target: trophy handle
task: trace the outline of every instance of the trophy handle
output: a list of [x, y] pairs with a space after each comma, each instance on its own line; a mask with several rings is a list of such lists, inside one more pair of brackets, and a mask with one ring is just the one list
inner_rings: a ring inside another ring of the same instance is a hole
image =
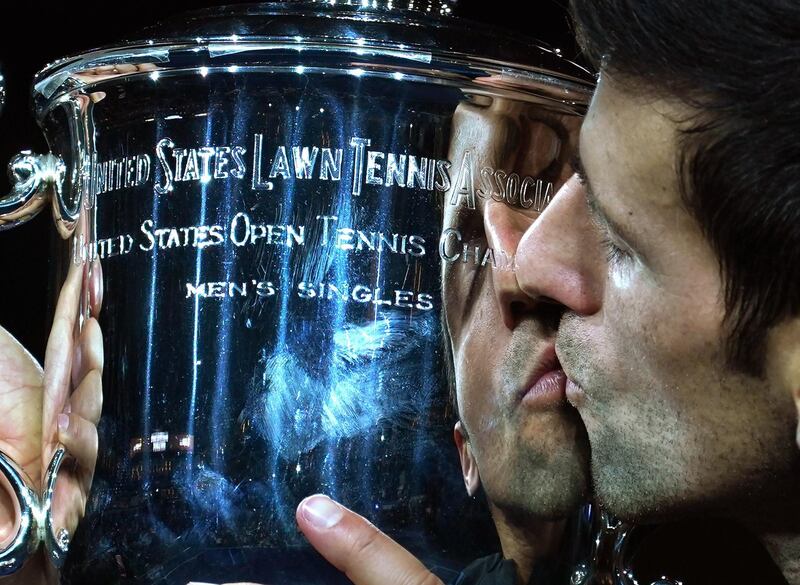
[[[11, 192], [0, 198], [0, 231], [12, 228], [25, 222], [34, 217], [46, 203], [48, 198], [52, 198], [54, 215], [57, 229], [63, 238], [69, 237], [74, 230], [78, 215], [79, 205], [75, 205], [74, 209], [70, 209], [64, 201], [62, 188], [67, 169], [61, 158], [49, 153], [42, 155], [33, 154], [29, 151], [22, 151], [12, 159], [8, 166], [8, 174], [12, 185]], [[5, 81], [0, 73], [0, 112], [5, 102]]]
[[0, 472], [11, 488], [12, 495], [19, 515], [19, 527], [13, 539], [6, 548], [0, 551], [0, 576], [5, 576], [13, 574], [21, 568], [29, 557], [37, 552], [41, 540], [40, 531], [40, 514], [39, 497], [33, 489], [29, 478], [4, 452], [0, 451]]
[[0, 473], [9, 485], [11, 493], [19, 519], [19, 526], [15, 535], [6, 548], [0, 550], [0, 577], [11, 575], [18, 571], [32, 555], [38, 551], [40, 544], [44, 544], [46, 555], [52, 565], [59, 570], [63, 565], [69, 548], [69, 533], [64, 527], [56, 534], [53, 529], [52, 508], [54, 490], [58, 474], [66, 454], [65, 448], [59, 445], [48, 467], [45, 479], [45, 486], [41, 499], [36, 493], [29, 478], [8, 455], [0, 450]]
[[68, 551], [70, 539], [68, 530], [62, 527], [56, 535], [54, 531], [52, 515], [52, 505], [55, 486], [58, 474], [66, 454], [65, 448], [59, 445], [48, 467], [45, 479], [45, 484], [41, 503], [42, 517], [44, 521], [42, 538], [47, 556], [54, 567], [60, 569], [63, 565]]
[[[628, 523], [622, 522], [617, 522], [615, 528], [615, 540], [613, 546], [613, 560], [615, 571], [621, 585], [639, 585], [640, 582], [629, 565], [630, 558], [634, 551], [637, 545], [637, 532], [647, 531], [649, 527], [643, 526], [638, 527]], [[681, 581], [667, 576], [664, 576], [651, 582], [650, 585], [681, 585]]]
[[[573, 568], [569, 581], [570, 585], [647, 585], [648, 581], [643, 581], [636, 576], [630, 565], [631, 557], [638, 545], [638, 539], [648, 527], [636, 526], [622, 521], [591, 504], [584, 508], [579, 519], [579, 531], [591, 535], [589, 556]], [[681, 581], [664, 576], [648, 584], [650, 585], [681, 585]]]
[[39, 155], [33, 154], [29, 151], [23, 151], [12, 159], [8, 166], [8, 173], [12, 186], [11, 192], [0, 200], [0, 231], [12, 228], [25, 222], [34, 217], [47, 202], [48, 198], [52, 197], [57, 226], [62, 237], [68, 237], [72, 233], [78, 215], [77, 209], [71, 210], [65, 204], [61, 190], [66, 171], [66, 167], [61, 159], [51, 154]]

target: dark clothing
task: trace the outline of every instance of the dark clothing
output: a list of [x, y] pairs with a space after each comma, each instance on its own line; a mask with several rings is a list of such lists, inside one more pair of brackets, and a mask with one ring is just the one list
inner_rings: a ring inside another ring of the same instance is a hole
[[[759, 541], [752, 535], [734, 523], [726, 521], [686, 521], [639, 528], [636, 533], [635, 553], [628, 558], [627, 568], [633, 573], [639, 585], [647, 585], [665, 576], [684, 585], [789, 585]], [[503, 558], [501, 554], [494, 554], [474, 561], [459, 576], [452, 585], [518, 585], [515, 562]], [[536, 563], [528, 585], [565, 585], [570, 583], [570, 562], [546, 560]], [[565, 553], [563, 559], [574, 558]]]
[[722, 520], [695, 520], [670, 523], [640, 529], [643, 533], [629, 564], [638, 582], [648, 584], [665, 574], [687, 585], [789, 585], [780, 570], [756, 537], [734, 522]]
[[[505, 560], [500, 553], [478, 559], [465, 568], [452, 585], [518, 585], [516, 566], [513, 560]], [[547, 560], [541, 560], [535, 564], [529, 583], [531, 585], [563, 585], [568, 583], [568, 568], [563, 563]]]
[[514, 561], [506, 560], [498, 553], [478, 559], [466, 567], [461, 573], [452, 585], [517, 585], [516, 568]]

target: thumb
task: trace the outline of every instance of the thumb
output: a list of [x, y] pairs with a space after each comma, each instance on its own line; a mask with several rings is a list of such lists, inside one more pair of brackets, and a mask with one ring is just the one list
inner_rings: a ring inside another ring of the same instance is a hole
[[302, 501], [298, 507], [296, 517], [300, 529], [314, 548], [329, 562], [342, 572], [356, 585], [443, 585], [441, 581], [411, 554], [365, 519], [323, 495], [313, 495]]

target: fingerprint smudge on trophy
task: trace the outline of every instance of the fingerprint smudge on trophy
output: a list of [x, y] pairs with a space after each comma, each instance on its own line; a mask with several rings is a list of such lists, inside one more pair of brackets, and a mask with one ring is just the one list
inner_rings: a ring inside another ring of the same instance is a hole
[[[290, 347], [276, 349], [263, 359], [265, 387], [261, 383], [251, 395], [254, 403], [245, 410], [244, 416], [253, 419], [258, 430], [274, 444], [279, 455], [286, 460], [307, 452], [323, 441], [328, 442], [358, 436], [381, 420], [394, 421], [402, 412], [418, 415], [424, 412], [429, 400], [425, 387], [414, 380], [413, 365], [406, 359], [409, 353], [418, 349], [423, 339], [436, 334], [434, 318], [425, 318], [409, 323], [407, 319], [389, 314], [380, 314], [375, 322], [343, 329], [334, 333], [328, 341], [316, 331], [309, 330], [294, 337]], [[297, 356], [309, 351], [325, 352], [330, 355], [330, 362], [314, 364], [310, 370], [306, 359]], [[382, 382], [385, 378], [392, 381], [391, 388], [386, 388]]]

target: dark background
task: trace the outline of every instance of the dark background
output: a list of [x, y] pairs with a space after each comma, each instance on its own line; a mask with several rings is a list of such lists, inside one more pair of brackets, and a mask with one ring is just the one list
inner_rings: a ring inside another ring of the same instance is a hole
[[[135, 36], [138, 30], [152, 23], [175, 16], [187, 10], [233, 3], [229, 1], [169, 1], [139, 0], [135, 2], [66, 1], [49, 3], [22, 0], [6, 4], [0, 11], [0, 62], [6, 81], [6, 104], [0, 117], [0, 169], [20, 150], [29, 149], [42, 154], [47, 151], [47, 145], [35, 122], [30, 106], [30, 89], [33, 75], [48, 63], [58, 58]], [[48, 206], [40, 215], [25, 225], [0, 233], [0, 323], [24, 344], [38, 359], [42, 361], [49, 325], [49, 303], [54, 295], [48, 280], [48, 258], [50, 254], [50, 238], [55, 234]], [[566, 57], [575, 58], [578, 52], [571, 33], [565, 0], [530, 0], [524, 4], [501, 0], [489, 2], [477, 0], [461, 0], [457, 12], [460, 16], [509, 29], [514, 34], [532, 37], [559, 48]], [[8, 193], [9, 183], [4, 173], [0, 173], [0, 194]], [[475, 53], [481, 53], [481, 47], [475, 46]]]

